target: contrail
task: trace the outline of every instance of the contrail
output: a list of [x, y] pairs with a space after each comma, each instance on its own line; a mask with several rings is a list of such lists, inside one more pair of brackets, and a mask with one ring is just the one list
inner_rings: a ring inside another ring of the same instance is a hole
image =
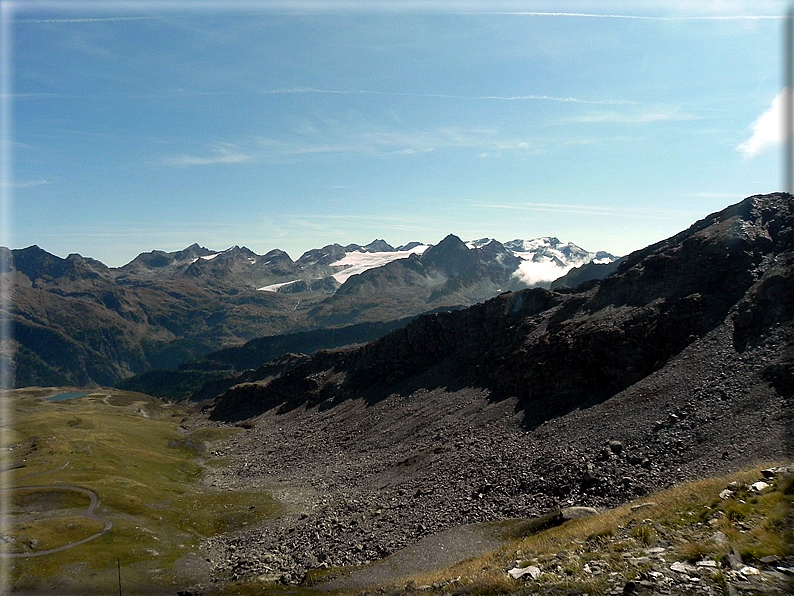
[[157, 19], [162, 17], [150, 16], [127, 16], [125, 17], [114, 17], [92, 18], [74, 18], [52, 19], [18, 19], [14, 22], [21, 23], [54, 23], [58, 24], [69, 23], [84, 23], [107, 22], [119, 22]]
[[620, 14], [581, 13], [573, 12], [553, 12], [531, 11], [491, 11], [485, 12], [474, 11], [464, 14], [483, 15], [497, 15], [543, 17], [591, 18], [657, 21], [673, 21], [692, 20], [715, 21], [748, 20], [778, 20], [787, 18], [782, 15], [710, 15], [666, 16]]
[[367, 95], [447, 99], [453, 99], [479, 101], [491, 100], [496, 101], [545, 101], [605, 105], [635, 105], [634, 101], [615, 99], [590, 100], [573, 97], [559, 97], [533, 94], [525, 95], [499, 96], [494, 95], [476, 96], [468, 96], [449, 94], [417, 93], [391, 92], [372, 90], [344, 90], [322, 89], [306, 87], [295, 87], [293, 88], [283, 88], [263, 91], [264, 94], [321, 94], [344, 95]]

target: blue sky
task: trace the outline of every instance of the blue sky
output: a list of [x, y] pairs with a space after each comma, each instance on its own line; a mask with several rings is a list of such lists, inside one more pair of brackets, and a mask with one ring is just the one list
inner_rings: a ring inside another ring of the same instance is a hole
[[154, 2], [71, 2], [4, 3], [7, 33], [12, 33], [3, 101], [11, 110], [11, 174], [3, 184], [12, 222], [4, 244], [19, 248], [35, 244], [62, 257], [74, 251], [117, 267], [149, 249], [178, 250], [194, 242], [216, 250], [242, 244], [261, 254], [279, 247], [296, 259], [304, 250], [335, 242], [364, 244], [378, 237], [396, 246], [413, 240], [434, 243], [452, 232], [466, 240], [487, 236], [504, 240], [552, 235], [589, 249], [624, 254], [674, 234], [700, 218], [752, 194], [780, 190], [780, 154], [774, 107], [782, 90], [780, 62], [783, 2], [499, 2]]

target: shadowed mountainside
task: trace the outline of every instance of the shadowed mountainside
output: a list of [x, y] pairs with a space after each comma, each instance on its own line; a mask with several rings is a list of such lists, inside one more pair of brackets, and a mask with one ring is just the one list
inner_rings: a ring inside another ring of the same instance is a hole
[[293, 515], [206, 543], [213, 576], [221, 582], [266, 576], [282, 583], [301, 583], [316, 570], [370, 563], [409, 546], [435, 556], [443, 532], [475, 523], [539, 516], [564, 506], [610, 507], [678, 483], [765, 462], [792, 461], [794, 413], [794, 237], [790, 195], [755, 196], [708, 217], [675, 236], [629, 256], [613, 276], [558, 293], [535, 289], [506, 294], [466, 309], [423, 317], [363, 347], [284, 357], [239, 380], [196, 417], [195, 424], [233, 420], [246, 430], [215, 447], [228, 464], [207, 475], [207, 483], [218, 490], [271, 489], [295, 507]]
[[790, 373], [784, 372], [790, 359], [790, 339], [794, 294], [784, 291], [792, 285], [792, 220], [790, 196], [781, 194], [752, 197], [702, 220], [677, 235], [628, 256], [613, 276], [563, 293], [534, 289], [505, 294], [464, 310], [421, 317], [406, 327], [361, 348], [320, 353], [279, 377], [233, 387], [218, 398], [211, 417], [226, 420], [247, 418], [276, 407], [284, 411], [302, 405], [328, 407], [350, 398], [361, 397], [372, 403], [395, 392], [408, 393], [419, 387], [456, 389], [465, 386], [487, 389], [495, 400], [516, 396], [531, 426], [572, 409], [599, 403], [664, 367], [669, 360], [719, 326], [732, 326], [734, 350], [752, 350], [775, 334], [788, 348], [760, 371], [761, 379], [772, 379], [784, 390], [790, 391]]
[[264, 337], [251, 340], [240, 346], [226, 348], [210, 353], [199, 359], [182, 363], [174, 370], [157, 369], [133, 376], [117, 384], [119, 388], [173, 400], [188, 399], [198, 401], [212, 397], [239, 382], [245, 372], [245, 378], [257, 379], [257, 370], [272, 360], [290, 353], [311, 354], [320, 350], [365, 343], [376, 339], [409, 323], [415, 316], [394, 321], [363, 323], [337, 328], [323, 329]]

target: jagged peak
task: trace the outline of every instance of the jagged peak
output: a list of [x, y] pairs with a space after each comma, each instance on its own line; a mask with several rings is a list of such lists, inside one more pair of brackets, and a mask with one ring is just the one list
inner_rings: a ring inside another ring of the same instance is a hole
[[409, 251], [416, 247], [423, 246], [423, 243], [414, 241], [412, 242], [407, 243], [409, 244], [401, 245], [394, 250], [399, 251]]
[[371, 242], [360, 248], [367, 252], [392, 252], [396, 249], [382, 239], [376, 239]]

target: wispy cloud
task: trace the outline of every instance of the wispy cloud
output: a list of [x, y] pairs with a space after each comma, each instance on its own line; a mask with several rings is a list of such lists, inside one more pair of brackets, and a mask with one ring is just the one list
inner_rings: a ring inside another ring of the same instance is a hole
[[620, 14], [600, 13], [566, 12], [522, 11], [482, 11], [475, 14], [508, 15], [530, 17], [553, 17], [599, 19], [612, 19], [654, 21], [726, 21], [749, 20], [779, 20], [785, 18], [785, 15], [754, 15], [750, 14], [738, 15], [673, 15], [669, 16], [655, 15]]
[[127, 99], [166, 98], [213, 96], [222, 96], [231, 95], [232, 93], [228, 91], [204, 91], [184, 89], [167, 89], [163, 90], [157, 90], [147, 93], [113, 93], [91, 94], [69, 93], [37, 92], [29, 92], [6, 94], [0, 95], [0, 99], [22, 100], [43, 99], [70, 100], [79, 100], [94, 99], [98, 100]]
[[108, 22], [115, 22], [136, 21], [157, 19], [162, 18], [157, 16], [119, 16], [117, 17], [74, 18], [42, 19], [15, 19], [16, 23], [54, 24], [78, 24]]
[[543, 101], [605, 105], [634, 105], [633, 101], [621, 99], [586, 99], [574, 97], [561, 97], [533, 94], [503, 96], [501, 95], [491, 95], [471, 96], [448, 94], [390, 92], [371, 90], [344, 90], [322, 89], [307, 87], [291, 87], [264, 91], [265, 94], [319, 94], [342, 95], [366, 95], [446, 99], [481, 101], [489, 100], [500, 101]]
[[507, 204], [499, 203], [471, 203], [474, 208], [493, 209], [513, 211], [531, 211], [561, 213], [579, 215], [644, 219], [667, 220], [676, 219], [677, 214], [665, 209], [649, 208], [633, 208], [550, 203], [541, 203], [532, 202], [528, 203]]
[[[28, 23], [87, 23], [152, 19], [158, 14], [188, 9], [194, 12], [216, 12], [221, 5], [225, 12], [242, 14], [271, 13], [305, 14], [320, 13], [441, 13], [465, 15], [499, 15], [544, 18], [609, 19], [656, 21], [702, 20], [711, 21], [740, 20], [768, 20], [784, 18], [782, 2], [772, 0], [749, 2], [742, 0], [718, 0], [687, 3], [662, 0], [644, 2], [640, 5], [635, 2], [620, 1], [598, 4], [611, 12], [591, 12], [595, 2], [566, 2], [567, 11], [541, 10], [542, 5], [554, 7], [554, 3], [538, 2], [529, 3], [523, 0], [266, 0], [227, 0], [221, 3], [216, 0], [138, 0], [133, 3], [121, 3], [125, 11], [150, 13], [143, 15], [126, 15], [99, 17], [36, 19], [18, 19]], [[112, 4], [75, 1], [71, 3], [77, 10]], [[526, 10], [528, 5], [539, 10]]]
[[208, 154], [202, 155], [179, 154], [163, 158], [163, 164], [173, 166], [199, 166], [223, 164], [238, 164], [253, 161], [256, 157], [248, 153], [241, 152], [236, 145], [229, 143], [221, 143], [212, 148]]
[[671, 121], [687, 121], [700, 119], [698, 116], [680, 111], [679, 109], [661, 109], [636, 112], [602, 112], [586, 114], [569, 118], [563, 119], [561, 123], [605, 123], [638, 124]]
[[50, 182], [46, 180], [42, 179], [36, 180], [13, 181], [7, 182], [0, 182], [0, 186], [8, 188], [17, 189], [21, 189], [32, 188], [36, 187], [50, 184]]
[[785, 140], [784, 125], [784, 111], [786, 100], [791, 92], [788, 88], [783, 88], [773, 100], [771, 106], [762, 113], [751, 125], [752, 134], [748, 139], [736, 147], [745, 159], [753, 158], [771, 147], [777, 146]]
[[449, 149], [465, 149], [499, 151], [535, 151], [540, 149], [529, 139], [501, 137], [496, 130], [480, 128], [450, 127], [422, 130], [389, 130], [377, 128], [369, 130], [348, 130], [341, 126], [332, 125], [321, 130], [313, 126], [302, 126], [290, 139], [277, 139], [266, 137], [259, 137], [240, 143], [219, 143], [201, 152], [186, 152], [163, 157], [160, 161], [161, 165], [176, 166], [194, 166], [280, 160], [298, 158], [303, 156], [364, 155], [375, 157], [393, 157], [419, 155]]
[[490, 128], [466, 127], [442, 127], [430, 129], [391, 130], [378, 127], [366, 130], [352, 129], [338, 122], [326, 122], [322, 127], [308, 122], [297, 126], [285, 138], [259, 137], [222, 143], [192, 151], [187, 151], [161, 157], [158, 164], [169, 166], [197, 166], [254, 162], [280, 163], [314, 157], [318, 158], [338, 156], [367, 156], [375, 158], [400, 158], [453, 150], [469, 150], [482, 157], [497, 157], [512, 153], [530, 155], [579, 146], [632, 141], [631, 137], [622, 136], [602, 137], [533, 137], [509, 134]]

